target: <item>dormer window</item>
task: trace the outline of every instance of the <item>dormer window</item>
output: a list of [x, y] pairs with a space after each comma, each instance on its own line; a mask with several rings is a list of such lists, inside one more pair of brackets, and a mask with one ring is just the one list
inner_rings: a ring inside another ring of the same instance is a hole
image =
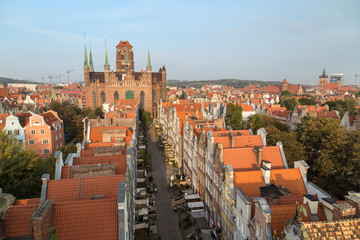
[[40, 121], [36, 121], [32, 124], [35, 126], [40, 126], [41, 124], [41, 122]]

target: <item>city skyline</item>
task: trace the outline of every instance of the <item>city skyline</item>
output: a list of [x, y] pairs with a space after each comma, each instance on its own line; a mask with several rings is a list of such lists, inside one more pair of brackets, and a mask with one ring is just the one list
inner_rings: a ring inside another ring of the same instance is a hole
[[135, 71], [145, 68], [148, 48], [150, 52], [153, 71], [157, 71], [162, 64], [166, 66], [168, 79], [189, 80], [207, 80], [232, 78], [247, 80], [281, 81], [285, 77], [289, 83], [315, 84], [324, 67], [328, 74], [343, 72], [346, 83], [353, 83], [355, 73], [360, 73], [360, 48], [356, 40], [360, 38], [360, 30], [358, 26], [360, 19], [358, 12], [360, 3], [356, 1], [339, 2], [335, 1], [298, 1], [294, 2], [280, 1], [231, 1], [226, 3], [201, 1], [193, 2], [184, 1], [180, 4], [164, 1], [156, 1], [149, 3], [145, 1], [119, 2], [110, 0], [93, 2], [83, 1], [50, 3], [46, 1], [31, 2], [21, 1], [4, 1], [0, 3], [0, 24], [3, 34], [0, 42], [3, 47], [1, 56], [0, 76], [40, 81], [41, 74], [63, 74], [63, 82], [67, 79], [66, 70], [75, 69], [70, 75], [71, 81], [83, 81], [84, 34], [85, 32], [88, 55], [91, 46], [95, 71], [103, 71], [105, 51], [104, 34], [106, 38], [110, 68], [115, 68], [115, 48], [120, 40], [128, 40], [134, 48]]

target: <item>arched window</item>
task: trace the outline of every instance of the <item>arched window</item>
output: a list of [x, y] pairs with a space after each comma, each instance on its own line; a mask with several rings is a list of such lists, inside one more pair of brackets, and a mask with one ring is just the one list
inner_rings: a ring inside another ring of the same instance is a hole
[[106, 101], [106, 99], [104, 91], [102, 91], [100, 95], [101, 100], [101, 104], [104, 104]]
[[141, 109], [145, 109], [145, 95], [144, 91], [141, 91], [140, 96], [140, 107]]
[[40, 121], [36, 121], [32, 124], [35, 126], [40, 126], [41, 124], [41, 122]]
[[119, 94], [118, 91], [115, 91], [114, 94], [114, 105], [119, 98]]

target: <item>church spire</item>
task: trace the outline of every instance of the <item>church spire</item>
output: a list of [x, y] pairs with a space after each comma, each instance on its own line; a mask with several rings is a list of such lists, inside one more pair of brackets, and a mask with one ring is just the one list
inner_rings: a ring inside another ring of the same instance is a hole
[[90, 44], [90, 71], [94, 71], [93, 62], [92, 54], [91, 49], [91, 41]]
[[147, 62], [146, 71], [151, 71], [152, 69], [150, 57], [150, 53], [148, 48], [148, 53]]
[[110, 66], [108, 62], [107, 50], [106, 43], [106, 35], [105, 38], [105, 61], [104, 68], [110, 69]]
[[88, 61], [87, 57], [86, 44], [85, 37], [85, 33], [84, 36], [84, 44], [85, 48], [84, 57], [84, 69], [89, 69]]

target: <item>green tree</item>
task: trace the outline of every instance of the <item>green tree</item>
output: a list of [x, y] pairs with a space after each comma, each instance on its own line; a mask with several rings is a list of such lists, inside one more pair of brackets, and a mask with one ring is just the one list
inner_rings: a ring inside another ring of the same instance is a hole
[[284, 92], [283, 90], [280, 94], [280, 98], [281, 97], [291, 96], [291, 93], [289, 91], [285, 90]]
[[280, 99], [280, 103], [282, 107], [286, 107], [287, 110], [293, 111], [295, 107], [295, 106], [299, 105], [299, 103], [297, 99], [295, 98], [287, 97], [283, 97]]
[[50, 173], [52, 177], [54, 176], [55, 166], [55, 159], [50, 157], [45, 159], [38, 157], [35, 151], [29, 150], [25, 150], [22, 146], [18, 144], [16, 139], [7, 135], [4, 131], [0, 131], [0, 160], [1, 158], [0, 167], [1, 170], [0, 175], [0, 185], [3, 189], [3, 191], [12, 194], [18, 198], [31, 198], [40, 196], [41, 186], [41, 175], [44, 173]]
[[60, 149], [58, 150], [62, 152], [62, 156], [64, 160], [65, 161], [69, 153], [75, 153], [77, 152], [77, 148], [76, 145], [72, 144], [67, 144], [69, 145], [66, 145], [60, 148]]
[[254, 134], [256, 134], [257, 130], [263, 127], [264, 122], [264, 118], [259, 114], [255, 114], [255, 115], [250, 116], [248, 120], [248, 124], [250, 128], [251, 127]]
[[233, 130], [238, 130], [242, 129], [243, 122], [242, 119], [242, 109], [241, 105], [235, 105], [231, 103], [228, 103], [226, 107], [226, 112], [225, 121], [227, 126], [231, 126]]
[[273, 118], [269, 116], [262, 116], [264, 120], [263, 125], [263, 127], [268, 127], [273, 126], [280, 130], [280, 131], [289, 132], [290, 130], [289, 126], [283, 123], [277, 119]]
[[266, 128], [267, 134], [267, 142], [268, 146], [275, 146], [277, 142], [282, 142], [284, 151], [288, 165], [291, 169], [294, 165], [295, 160], [296, 161], [303, 160], [307, 161], [307, 157], [305, 152], [305, 148], [303, 144], [298, 141], [297, 142], [296, 133], [294, 132], [285, 132], [280, 130], [274, 126], [270, 126]]
[[303, 97], [298, 100], [298, 101], [300, 105], [316, 105], [316, 100], [315, 102], [314, 98], [310, 97], [312, 98], [309, 98]]

